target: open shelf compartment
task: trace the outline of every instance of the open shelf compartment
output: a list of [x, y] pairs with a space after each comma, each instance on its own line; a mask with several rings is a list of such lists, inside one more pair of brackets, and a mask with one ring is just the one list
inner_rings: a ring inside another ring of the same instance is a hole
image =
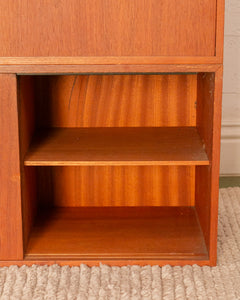
[[128, 261], [134, 260], [145, 261], [178, 262], [182, 260], [194, 263], [209, 262], [210, 251], [211, 186], [210, 181], [212, 159], [213, 107], [214, 73], [191, 74], [57, 75], [33, 76], [18, 76], [20, 141], [21, 151], [22, 193], [24, 248], [25, 260], [33, 261], [44, 260], [102, 261], [107, 260]]

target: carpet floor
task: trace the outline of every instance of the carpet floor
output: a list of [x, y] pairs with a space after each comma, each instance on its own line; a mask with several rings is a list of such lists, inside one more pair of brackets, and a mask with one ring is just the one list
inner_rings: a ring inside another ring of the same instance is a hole
[[34, 265], [30, 267], [23, 266], [19, 268], [15, 266], [0, 268], [0, 299], [23, 299], [27, 300], [34, 299], [77, 299], [81, 300], [90, 299], [92, 300], [99, 299], [103, 300], [108, 299], [150, 299], [154, 300], [167, 299], [177, 299], [181, 300], [186, 299], [214, 299], [220, 299], [227, 300], [240, 299], [240, 187], [220, 189], [219, 216], [218, 247], [218, 263], [217, 267], [201, 267], [197, 266], [171, 267], [167, 265], [161, 268], [157, 266], [152, 267], [148, 266], [143, 267], [137, 266], [111, 267], [105, 265], [90, 268], [85, 265], [78, 267], [40, 266]]

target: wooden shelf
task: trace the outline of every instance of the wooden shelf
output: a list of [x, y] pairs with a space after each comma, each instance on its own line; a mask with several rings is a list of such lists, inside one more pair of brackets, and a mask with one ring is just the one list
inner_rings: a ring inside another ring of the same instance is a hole
[[168, 259], [208, 259], [208, 256], [203, 236], [194, 207], [144, 207], [126, 208], [120, 207], [114, 208], [110, 207], [106, 208], [88, 208], [55, 208], [49, 211], [40, 211], [35, 224], [31, 231], [25, 258], [28, 259], [64, 259], [64, 257], [68, 259]]
[[208, 165], [209, 161], [196, 128], [192, 127], [166, 127], [158, 128], [150, 127], [134, 128], [62, 128], [48, 129], [38, 132], [24, 160], [25, 166], [60, 166], [123, 165]]

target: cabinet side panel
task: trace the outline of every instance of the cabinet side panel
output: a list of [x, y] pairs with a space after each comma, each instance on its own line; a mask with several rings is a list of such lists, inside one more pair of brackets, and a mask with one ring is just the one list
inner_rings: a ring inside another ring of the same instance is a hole
[[0, 75], [0, 182], [1, 186], [0, 191], [0, 259], [5, 260], [19, 260], [23, 259], [22, 225], [21, 204], [21, 184], [19, 156], [19, 135], [18, 122], [17, 99], [17, 84], [15, 75]]
[[223, 57], [224, 39], [224, 22], [225, 4], [225, 0], [217, 0], [217, 7], [216, 32], [216, 56], [220, 58], [223, 62]]
[[217, 251], [217, 231], [218, 209], [219, 177], [220, 145], [221, 121], [222, 84], [222, 67], [215, 73], [203, 74], [199, 74], [198, 83], [198, 98], [197, 121], [197, 126], [200, 134], [205, 144], [205, 148], [210, 161], [210, 166], [200, 166], [196, 167], [196, 207], [199, 219], [205, 238], [209, 253], [210, 260], [213, 265], [216, 263]]
[[22, 178], [22, 195], [23, 235], [24, 248], [25, 250], [30, 230], [32, 225], [36, 210], [37, 204], [36, 187], [36, 183], [35, 168], [24, 167], [24, 157], [28, 149], [34, 132], [35, 126], [35, 107], [34, 80], [32, 76], [19, 76], [18, 81], [18, 95], [19, 117], [20, 139], [20, 163]]
[[[198, 76], [198, 88], [197, 111], [197, 128], [205, 146], [205, 150], [211, 163], [212, 163], [212, 149], [213, 127], [213, 115], [214, 93], [214, 73], [200, 73]], [[196, 208], [201, 226], [203, 231], [208, 249], [209, 251], [210, 243], [210, 225], [211, 203], [211, 179], [212, 165], [204, 167], [200, 166], [196, 166]]]

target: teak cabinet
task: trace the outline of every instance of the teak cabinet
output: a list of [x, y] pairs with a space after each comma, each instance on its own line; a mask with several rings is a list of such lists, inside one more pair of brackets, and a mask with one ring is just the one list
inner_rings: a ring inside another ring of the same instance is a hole
[[19, 264], [50, 264], [54, 263], [76, 265], [80, 263], [95, 265], [100, 262], [112, 265], [137, 264], [182, 265], [186, 264], [215, 265], [217, 256], [218, 185], [222, 84], [223, 30], [224, 0], [218, 0], [132, 0], [34, 1], [30, 0], [14, 1], [0, 1], [0, 185], [0, 265]]

